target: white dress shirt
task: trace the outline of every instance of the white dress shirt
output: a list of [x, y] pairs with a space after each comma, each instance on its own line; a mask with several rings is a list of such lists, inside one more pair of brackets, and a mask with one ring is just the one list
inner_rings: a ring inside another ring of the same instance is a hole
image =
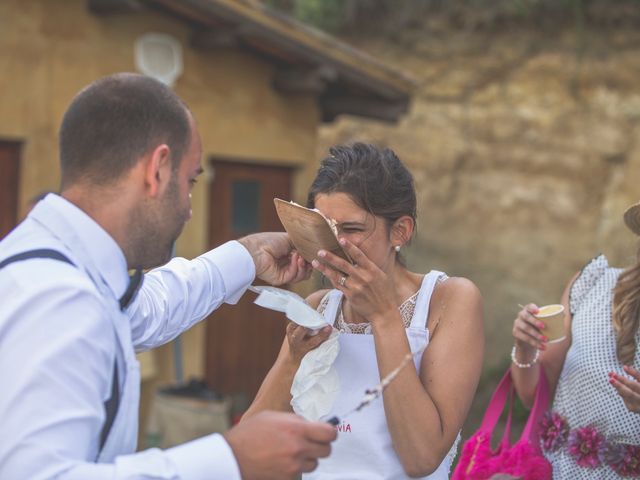
[[[151, 449], [135, 454], [139, 401], [139, 367], [134, 353], [166, 343], [205, 317], [222, 303], [236, 303], [255, 276], [255, 268], [250, 255], [238, 242], [229, 242], [190, 261], [178, 258], [147, 274], [137, 297], [125, 312], [120, 312], [118, 301], [128, 285], [127, 267], [123, 252], [112, 238], [85, 213], [61, 197], [50, 194], [34, 208], [26, 220], [0, 243], [0, 261], [15, 254], [39, 248], [54, 249], [68, 257], [75, 265], [51, 259], [32, 259], [10, 264], [0, 270], [0, 479], [12, 480], [67, 479], [182, 479], [187, 480], [240, 478], [239, 470], [231, 449], [221, 435], [213, 434], [167, 450]], [[103, 450], [99, 453], [99, 436], [105, 420], [104, 401], [110, 397], [113, 367], [117, 358], [121, 394], [118, 412]]]

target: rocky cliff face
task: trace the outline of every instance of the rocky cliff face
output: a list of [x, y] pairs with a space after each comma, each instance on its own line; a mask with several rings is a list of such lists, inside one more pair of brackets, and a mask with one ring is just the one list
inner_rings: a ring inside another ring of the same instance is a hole
[[413, 270], [441, 269], [452, 275], [469, 277], [479, 286], [484, 296], [487, 339], [487, 367], [505, 363], [511, 346], [511, 324], [520, 303], [535, 302], [542, 304], [558, 302], [565, 284], [582, 265], [599, 252], [607, 253], [611, 263], [620, 267], [634, 260], [637, 240], [623, 225], [622, 214], [627, 205], [640, 201], [640, 28], [625, 19], [638, 15], [639, 6], [630, 14], [620, 13], [578, 28], [572, 23], [547, 28], [524, 24], [488, 29], [465, 29], [429, 18], [413, 19], [411, 26], [384, 38], [351, 37], [346, 40], [413, 75], [418, 84], [410, 113], [396, 126], [345, 118], [323, 129], [318, 154], [321, 159], [331, 144], [364, 140], [390, 147], [412, 168], [419, 195], [419, 231], [407, 254]]

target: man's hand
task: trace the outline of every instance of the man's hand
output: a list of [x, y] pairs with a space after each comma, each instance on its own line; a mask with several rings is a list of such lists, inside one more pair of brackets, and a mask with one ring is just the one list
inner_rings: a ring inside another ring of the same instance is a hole
[[318, 459], [330, 455], [330, 443], [336, 438], [337, 430], [327, 423], [309, 422], [291, 413], [265, 411], [247, 419], [224, 434], [226, 440], [234, 453], [243, 479], [262, 480], [293, 478], [303, 472], [310, 472], [317, 467]]
[[238, 240], [251, 254], [256, 268], [256, 276], [267, 283], [274, 285], [280, 285], [297, 282], [309, 278], [312, 268], [293, 248], [287, 234], [283, 232], [265, 232], [246, 236]]

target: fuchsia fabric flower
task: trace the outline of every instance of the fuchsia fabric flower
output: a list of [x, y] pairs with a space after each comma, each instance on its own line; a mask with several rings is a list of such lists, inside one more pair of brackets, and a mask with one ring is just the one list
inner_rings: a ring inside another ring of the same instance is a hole
[[598, 467], [601, 463], [599, 456], [599, 452], [604, 444], [604, 437], [594, 428], [588, 426], [572, 430], [569, 434], [568, 441], [568, 452], [573, 457], [577, 464], [583, 467], [590, 468]]
[[595, 468], [605, 464], [622, 477], [640, 478], [640, 445], [633, 445], [615, 442], [607, 439], [594, 428], [589, 426], [575, 429], [570, 429], [566, 418], [555, 412], [546, 412], [540, 423], [540, 438], [543, 449], [548, 452], [553, 452], [565, 448], [578, 465], [587, 468]]
[[615, 443], [605, 442], [600, 449], [599, 453], [599, 458], [601, 462], [611, 466], [618, 465], [625, 461], [624, 460], [625, 452], [624, 445]]
[[543, 449], [546, 451], [556, 451], [564, 446], [569, 436], [569, 427], [565, 418], [554, 412], [546, 412], [541, 422], [541, 436]]
[[627, 477], [640, 477], [640, 446], [611, 443], [608, 442], [604, 444], [599, 453], [599, 457], [603, 463], [608, 465], [619, 475]]

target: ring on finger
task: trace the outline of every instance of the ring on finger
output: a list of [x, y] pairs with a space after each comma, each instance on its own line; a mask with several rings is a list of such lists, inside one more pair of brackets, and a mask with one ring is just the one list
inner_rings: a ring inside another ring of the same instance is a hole
[[339, 282], [338, 282], [341, 287], [345, 287], [346, 279], [347, 281], [347, 276], [345, 276], [343, 275], [339, 280]]

